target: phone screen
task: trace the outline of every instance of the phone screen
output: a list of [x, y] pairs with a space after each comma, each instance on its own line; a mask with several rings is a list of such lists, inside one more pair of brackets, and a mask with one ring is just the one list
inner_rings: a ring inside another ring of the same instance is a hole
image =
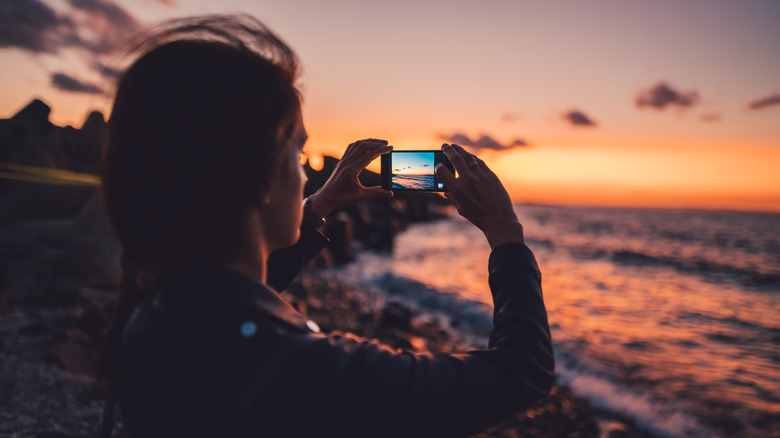
[[434, 150], [432, 151], [394, 151], [382, 157], [382, 178], [384, 187], [394, 190], [437, 191], [447, 191], [444, 185], [435, 174], [435, 168], [438, 163], [442, 163], [452, 168], [447, 157], [440, 151]]

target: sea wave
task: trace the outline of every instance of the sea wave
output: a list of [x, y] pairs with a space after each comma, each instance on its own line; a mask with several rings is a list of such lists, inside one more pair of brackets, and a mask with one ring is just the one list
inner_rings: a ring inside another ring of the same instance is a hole
[[[780, 330], [776, 315], [780, 294], [766, 292], [780, 291], [780, 260], [777, 256], [779, 216], [557, 207], [545, 206], [517, 206], [516, 210], [527, 232], [526, 242], [539, 260], [561, 381], [602, 409], [632, 420], [653, 433], [671, 436], [770, 436], [765, 431], [780, 424], [775, 410], [780, 396], [778, 381]], [[492, 323], [486, 264], [490, 250], [480, 232], [462, 218], [454, 217], [437, 222], [415, 225], [397, 237], [392, 257], [363, 254], [344, 271], [389, 297], [413, 303], [421, 313], [442, 321], [473, 340], [473, 347], [484, 348]]]
[[[617, 382], [607, 368], [600, 368], [576, 350], [569, 349], [555, 341], [556, 371], [559, 383], [569, 386], [579, 396], [587, 400], [595, 407], [634, 424], [657, 436], [702, 436], [701, 432], [707, 428], [695, 418], [686, 414], [683, 410], [667, 400], [659, 400], [651, 394], [632, 389]], [[422, 318], [432, 318], [449, 327], [471, 348], [485, 348], [492, 328], [492, 306], [460, 297], [454, 294], [441, 292], [420, 282], [390, 273], [385, 273], [372, 278], [359, 279], [344, 270], [343, 274], [352, 282], [358, 281], [362, 289], [375, 289], [386, 295], [389, 300], [399, 300], [414, 309]]]
[[627, 249], [612, 249], [587, 246], [566, 247], [572, 257], [587, 260], [607, 260], [618, 265], [631, 266], [655, 266], [673, 269], [681, 273], [702, 276], [706, 281], [713, 282], [731, 280], [742, 286], [755, 289], [763, 289], [773, 292], [780, 292], [780, 273], [770, 272], [764, 272], [754, 269], [749, 269], [729, 264], [720, 263], [698, 257], [677, 257], [660, 255]]
[[656, 436], [679, 437], [719, 436], [717, 432], [712, 430], [692, 416], [685, 413], [685, 408], [676, 402], [659, 398], [654, 394], [630, 388], [615, 381], [613, 376], [594, 366], [585, 359], [565, 350], [557, 345], [555, 349], [556, 373], [559, 382], [569, 386], [575, 394], [589, 400], [593, 407], [607, 411], [614, 415], [627, 419], [646, 431]]
[[432, 175], [393, 175], [392, 180], [392, 188], [395, 189], [431, 190], [435, 190], [435, 177]]

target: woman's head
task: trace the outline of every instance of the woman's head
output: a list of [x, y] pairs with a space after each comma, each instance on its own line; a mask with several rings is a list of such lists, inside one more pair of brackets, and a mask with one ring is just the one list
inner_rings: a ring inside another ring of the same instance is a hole
[[123, 267], [129, 277], [155, 278], [194, 259], [213, 257], [213, 251], [226, 232], [235, 230], [252, 208], [263, 208], [264, 201], [276, 190], [274, 182], [290, 171], [288, 150], [296, 132], [300, 131], [300, 100], [294, 84], [298, 71], [297, 59], [293, 52], [261, 23], [247, 16], [221, 16], [184, 19], [168, 22], [143, 39], [137, 49], [142, 53], [120, 79], [109, 125], [109, 138], [104, 160], [103, 189], [109, 219], [123, 248]]

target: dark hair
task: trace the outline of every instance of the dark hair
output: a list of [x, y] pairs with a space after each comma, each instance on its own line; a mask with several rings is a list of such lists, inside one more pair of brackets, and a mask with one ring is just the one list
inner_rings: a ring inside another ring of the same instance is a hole
[[121, 77], [108, 126], [108, 139], [103, 162], [103, 193], [108, 219], [122, 248], [119, 296], [99, 368], [103, 379], [115, 380], [121, 350], [122, 331], [136, 306], [149, 294], [152, 286], [168, 273], [193, 262], [207, 262], [219, 257], [222, 239], [239, 225], [251, 206], [259, 201], [279, 171], [285, 156], [282, 152], [295, 128], [300, 108], [300, 100], [295, 84], [298, 72], [296, 55], [263, 24], [246, 15], [196, 17], [167, 22], [141, 38], [133, 52], [141, 54]]

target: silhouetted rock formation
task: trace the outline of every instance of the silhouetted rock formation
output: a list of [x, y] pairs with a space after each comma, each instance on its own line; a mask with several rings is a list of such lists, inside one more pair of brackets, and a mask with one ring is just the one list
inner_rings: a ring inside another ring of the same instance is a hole
[[[91, 113], [81, 129], [54, 126], [49, 120], [50, 108], [37, 98], [11, 118], [0, 120], [0, 162], [35, 167], [91, 173], [97, 173], [106, 129], [106, 122], [99, 112]], [[0, 224], [16, 223], [20, 221], [72, 217], [78, 214], [84, 204], [96, 190], [91, 187], [43, 184], [34, 182], [0, 179]]]

